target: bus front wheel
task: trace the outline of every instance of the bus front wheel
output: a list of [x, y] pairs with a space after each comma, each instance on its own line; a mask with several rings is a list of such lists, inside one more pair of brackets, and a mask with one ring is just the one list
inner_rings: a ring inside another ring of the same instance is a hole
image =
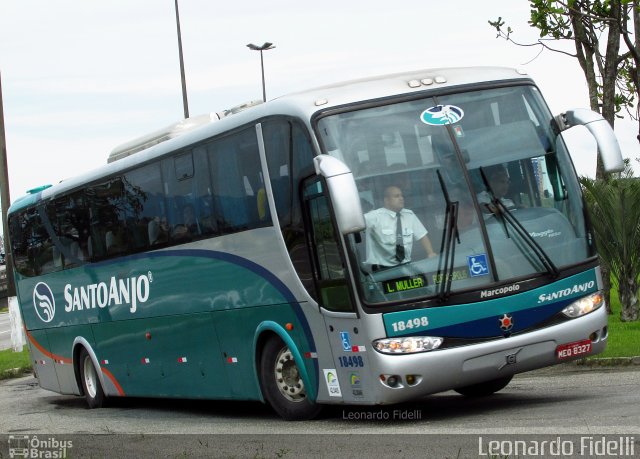
[[481, 383], [471, 385], [455, 389], [456, 392], [468, 397], [481, 397], [490, 395], [503, 389], [509, 384], [513, 377], [512, 375]]
[[272, 337], [266, 343], [262, 351], [260, 362], [260, 381], [264, 397], [278, 415], [287, 420], [307, 420], [316, 416], [320, 410], [320, 406], [308, 399], [303, 380], [291, 351], [288, 347], [280, 338]]
[[80, 375], [83, 389], [89, 408], [93, 409], [102, 407], [105, 402], [105, 395], [95, 366], [87, 350], [83, 348], [80, 354], [80, 359], [79, 363], [80, 367]]

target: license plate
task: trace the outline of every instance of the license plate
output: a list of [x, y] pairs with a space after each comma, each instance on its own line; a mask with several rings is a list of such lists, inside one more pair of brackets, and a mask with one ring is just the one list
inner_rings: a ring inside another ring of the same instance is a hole
[[592, 342], [588, 339], [575, 342], [560, 345], [556, 348], [556, 352], [557, 358], [561, 360], [571, 358], [585, 354], [590, 353], [592, 348]]

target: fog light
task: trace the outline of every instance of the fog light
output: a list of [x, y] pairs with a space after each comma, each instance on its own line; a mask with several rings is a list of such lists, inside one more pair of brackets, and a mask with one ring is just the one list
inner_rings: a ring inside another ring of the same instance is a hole
[[395, 387], [398, 385], [399, 381], [399, 377], [394, 375], [387, 377], [387, 385], [390, 387]]
[[405, 379], [408, 385], [414, 385], [416, 380], [415, 375], [407, 375], [406, 374]]

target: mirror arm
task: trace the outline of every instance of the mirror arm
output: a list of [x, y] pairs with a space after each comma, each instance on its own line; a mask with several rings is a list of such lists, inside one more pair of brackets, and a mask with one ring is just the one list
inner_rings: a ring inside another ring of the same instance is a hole
[[345, 163], [334, 157], [324, 154], [314, 157], [314, 163], [316, 174], [325, 178], [331, 201], [335, 214], [337, 225], [341, 234], [345, 235], [358, 232], [363, 231], [366, 227], [358, 190], [352, 172]]
[[572, 127], [581, 125], [587, 128], [596, 141], [603, 163], [605, 171], [610, 172], [618, 172], [624, 170], [624, 163], [619, 145], [617, 139], [611, 126], [599, 113], [586, 109], [574, 109], [557, 116], [554, 118], [555, 124], [560, 132], [568, 129]]

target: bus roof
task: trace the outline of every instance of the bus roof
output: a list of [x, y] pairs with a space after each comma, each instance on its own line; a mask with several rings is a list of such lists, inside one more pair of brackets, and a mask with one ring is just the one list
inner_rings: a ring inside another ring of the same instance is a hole
[[[215, 116], [205, 115], [196, 123], [190, 124], [185, 120], [117, 147], [112, 151], [112, 155], [118, 155], [118, 160], [76, 177], [65, 180], [30, 197], [32, 199], [17, 199], [9, 209], [10, 213], [30, 205], [39, 199], [49, 199], [69, 190], [75, 189], [109, 175], [132, 168], [136, 165], [270, 115], [286, 115], [298, 117], [307, 123], [316, 112], [360, 101], [377, 99], [405, 94], [418, 93], [485, 82], [530, 79], [524, 71], [501, 67], [461, 67], [451, 68], [430, 69], [365, 78], [337, 83], [278, 97], [263, 104], [252, 102], [238, 106], [239, 110], [232, 109], [220, 112]], [[179, 133], [167, 139], [155, 141], [165, 133], [177, 127]], [[134, 151], [137, 144], [147, 142], [150, 146], [140, 151]], [[214, 123], [215, 118], [222, 118]], [[180, 126], [187, 127], [181, 130]]]

